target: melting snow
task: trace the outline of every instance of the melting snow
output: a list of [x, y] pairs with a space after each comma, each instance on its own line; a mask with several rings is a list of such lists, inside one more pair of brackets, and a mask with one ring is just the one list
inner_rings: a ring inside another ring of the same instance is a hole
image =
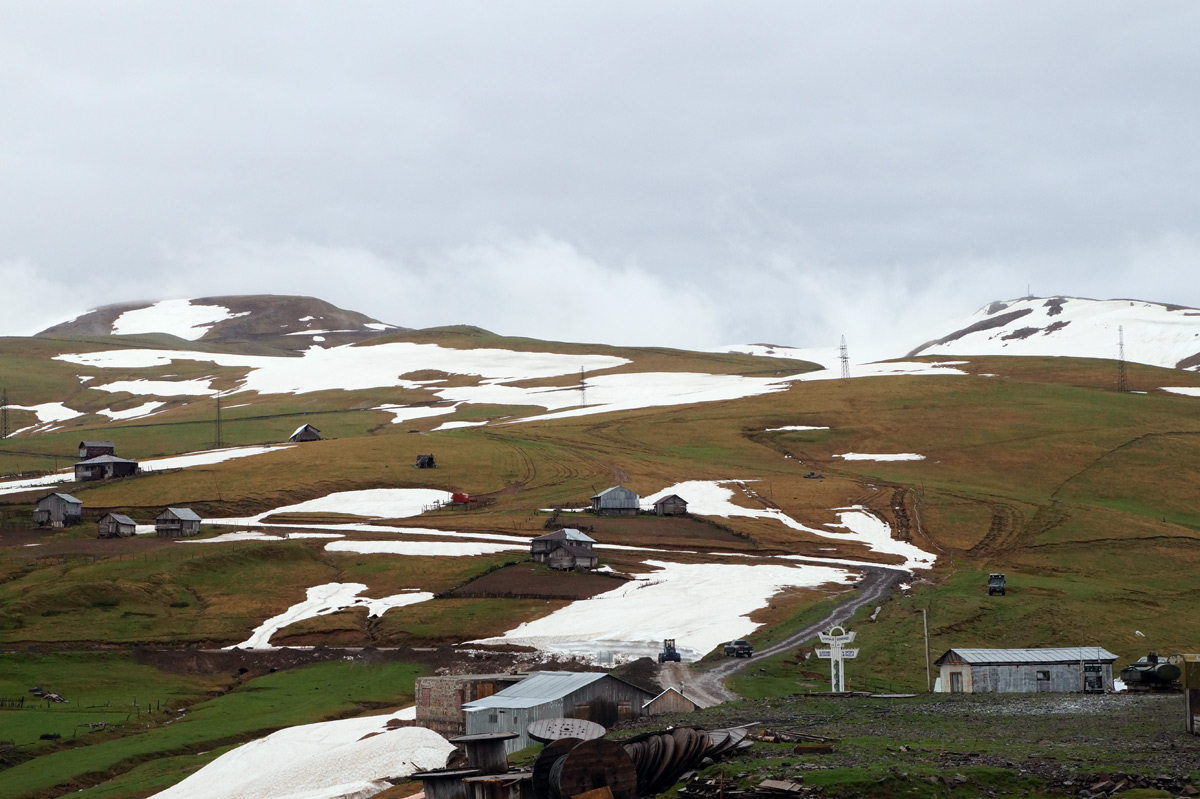
[[448, 430], [467, 428], [471, 427], [486, 426], [487, 422], [452, 421], [444, 423], [438, 427], [434, 428], [434, 432]]
[[1196, 387], [1162, 387], [1161, 390], [1172, 393], [1189, 396], [1200, 396], [1200, 387]]
[[142, 405], [121, 411], [114, 411], [107, 409], [100, 409], [98, 413], [109, 417], [114, 420], [126, 420], [139, 418], [153, 414], [154, 412], [165, 405], [165, 402], [153, 401], [148, 401]]
[[171, 788], [154, 795], [154, 799], [365, 799], [391, 787], [386, 778], [404, 777], [415, 772], [442, 767], [455, 747], [435, 732], [421, 727], [386, 728], [387, 720], [401, 715], [394, 714], [316, 723], [284, 729], [226, 753]]
[[192, 304], [190, 300], [164, 300], [148, 307], [125, 312], [113, 322], [112, 333], [116, 335], [129, 335], [162, 332], [190, 341], [198, 340], [207, 333], [212, 324], [248, 315], [249, 312], [233, 313], [224, 306]]
[[417, 419], [454, 413], [458, 405], [438, 407], [434, 406], [417, 406], [383, 405], [373, 409], [394, 414], [392, 423], [399, 424]]
[[247, 521], [256, 522], [270, 515], [288, 513], [341, 513], [376, 518], [405, 518], [420, 515], [426, 507], [451, 499], [451, 493], [433, 489], [405, 488], [373, 489], [337, 492], [318, 498], [270, 510], [251, 518]]
[[201, 379], [176, 381], [162, 380], [130, 380], [120, 381], [92, 387], [98, 390], [114, 393], [125, 392], [138, 395], [159, 396], [189, 396], [214, 395], [218, 392], [211, 387], [212, 379]]
[[912, 453], [876, 454], [856, 453], [852, 452], [833, 456], [847, 460], [893, 461], [917, 461], [926, 459], [924, 455]]
[[656, 561], [646, 563], [661, 570], [636, 576], [634, 581], [590, 599], [577, 601], [543, 618], [523, 624], [501, 636], [471, 643], [528, 645], [549, 652], [588, 656], [603, 652], [634, 658], [654, 655], [661, 650], [662, 638], [675, 638], [684, 660], [695, 661], [725, 641], [744, 637], [762, 625], [749, 620], [749, 613], [766, 606], [774, 595], [789, 588], [852, 583], [857, 577], [843, 569], [811, 565], [802, 566], [721, 564], [685, 564]]
[[506, 544], [499, 544], [470, 541], [375, 541], [349, 540], [332, 542], [325, 547], [327, 551], [353, 552], [363, 554], [395, 554], [411, 556], [464, 557], [491, 554], [503, 551], [528, 550], [528, 539], [523, 539], [520, 543]]
[[290, 539], [312, 539], [343, 538], [345, 534], [324, 532], [290, 532], [279, 535], [272, 535], [257, 531], [239, 531], [201, 539], [185, 538], [174, 542], [178, 544], [207, 544], [252, 541], [282, 541]]
[[793, 431], [827, 430], [831, 428], [824, 426], [815, 426], [792, 425], [766, 429], [765, 432]]
[[302, 620], [328, 614], [350, 607], [366, 607], [369, 616], [380, 616], [389, 609], [414, 604], [432, 599], [434, 595], [429, 592], [412, 591], [379, 599], [370, 599], [356, 596], [368, 588], [364, 583], [332, 583], [308, 588], [306, 600], [291, 607], [282, 613], [267, 620], [254, 630], [248, 639], [236, 647], [244, 649], [270, 649], [269, 641], [272, 635], [287, 626]]

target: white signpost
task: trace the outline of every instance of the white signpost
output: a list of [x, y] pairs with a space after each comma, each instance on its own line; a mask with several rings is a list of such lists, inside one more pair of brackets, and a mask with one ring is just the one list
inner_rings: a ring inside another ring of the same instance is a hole
[[844, 645], [853, 642], [856, 634], [852, 631], [847, 631], [840, 626], [835, 626], [818, 636], [821, 642], [829, 645], [828, 649], [817, 649], [816, 653], [819, 658], [831, 660], [831, 680], [833, 692], [844, 692], [844, 660], [856, 658], [859, 650], [855, 648], [848, 648]]

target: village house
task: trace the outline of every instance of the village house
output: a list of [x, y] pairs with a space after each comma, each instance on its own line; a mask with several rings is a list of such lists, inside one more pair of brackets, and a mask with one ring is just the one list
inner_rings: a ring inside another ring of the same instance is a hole
[[156, 535], [160, 537], [189, 537], [197, 535], [200, 531], [201, 518], [189, 508], [178, 508], [168, 507], [155, 517], [155, 523]]
[[114, 442], [108, 441], [83, 441], [79, 443], [79, 460], [85, 460], [104, 455], [115, 455], [115, 446]]
[[136, 530], [136, 523], [128, 516], [109, 512], [98, 521], [98, 538], [113, 538], [128, 537], [134, 535]]
[[550, 718], [574, 718], [592, 721], [607, 727], [644, 716], [644, 707], [655, 695], [617, 677], [603, 673], [557, 672], [536, 672], [521, 682], [493, 695], [464, 704], [466, 734], [512, 732], [518, 735], [505, 742], [506, 752], [511, 753], [530, 745], [527, 729], [530, 722]]
[[304, 424], [298, 428], [288, 439], [292, 442], [305, 442], [322, 440], [319, 429], [309, 424]]
[[563, 528], [531, 540], [531, 557], [538, 562], [545, 563], [553, 569], [566, 570], [587, 570], [595, 568], [598, 564], [598, 559], [593, 550], [595, 540], [575, 528]]
[[686, 697], [676, 688], [670, 687], [651, 700], [645, 707], [644, 712], [646, 716], [651, 716], [679, 713], [688, 713], [696, 711], [698, 707], [694, 702]]
[[623, 515], [634, 516], [638, 514], [640, 509], [640, 497], [632, 491], [621, 486], [615, 486], [599, 493], [591, 498], [591, 512], [600, 515], [610, 515], [614, 516]]
[[418, 724], [447, 737], [462, 735], [466, 733], [463, 704], [488, 697], [525, 679], [526, 674], [475, 674], [425, 677], [417, 677], [415, 689], [416, 720]]
[[57, 528], [69, 526], [79, 523], [82, 518], [82, 502], [73, 496], [62, 493], [52, 493], [41, 498], [37, 502], [33, 517], [33, 521], [40, 526], [49, 526]]
[[935, 661], [940, 670], [936, 691], [952, 693], [1059, 692], [1108, 692], [1113, 690], [1112, 664], [1118, 656], [1098, 646], [1033, 649], [994, 649], [952, 648]]
[[135, 475], [139, 470], [139, 464], [135, 461], [122, 458], [112, 455], [102, 455], [78, 462], [74, 466], [76, 481], [90, 481], [119, 478]]
[[653, 503], [654, 513], [659, 516], [687, 515], [688, 502], [676, 494], [672, 494], [657, 500]]

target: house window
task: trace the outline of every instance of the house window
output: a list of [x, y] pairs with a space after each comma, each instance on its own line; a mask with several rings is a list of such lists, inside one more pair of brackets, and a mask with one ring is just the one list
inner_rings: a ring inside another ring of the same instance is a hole
[[1050, 672], [1047, 670], [1038, 670], [1036, 673], [1036, 679], [1040, 681], [1046, 681], [1050, 680]]
[[498, 716], [495, 712], [488, 715], [488, 720], [490, 724], [498, 724]]

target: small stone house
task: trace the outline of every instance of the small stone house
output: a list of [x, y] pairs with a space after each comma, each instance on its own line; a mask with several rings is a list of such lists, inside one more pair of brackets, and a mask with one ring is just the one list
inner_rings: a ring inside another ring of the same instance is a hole
[[554, 569], [565, 570], [585, 570], [595, 568], [598, 564], [598, 559], [593, 550], [595, 540], [575, 528], [563, 528], [531, 540], [531, 557], [538, 562], [545, 563]]
[[80, 460], [85, 460], [104, 455], [115, 455], [115, 446], [114, 442], [108, 441], [81, 441], [79, 444], [79, 456]]
[[618, 516], [624, 515], [633, 516], [638, 514], [640, 509], [640, 497], [632, 491], [621, 486], [615, 486], [599, 493], [591, 498], [591, 511], [596, 514]]
[[82, 502], [71, 495], [56, 492], [45, 496], [38, 500], [33, 516], [34, 522], [39, 526], [48, 526], [59, 528], [73, 525], [79, 523], [82, 518]]
[[128, 537], [134, 535], [136, 530], [136, 523], [128, 516], [109, 512], [98, 521], [98, 538], [113, 538]]
[[292, 442], [305, 442], [322, 440], [319, 429], [309, 424], [304, 424], [298, 428], [288, 439]]
[[654, 513], [659, 516], [687, 515], [688, 502], [674, 493], [665, 497], [659, 499], [653, 503]]
[[949, 650], [934, 662], [940, 670], [936, 691], [951, 693], [1071, 692], [1103, 693], [1113, 691], [1112, 665], [1118, 656], [1099, 646], [1033, 649], [990, 649], [958, 648]]
[[135, 461], [122, 458], [112, 455], [102, 455], [76, 463], [74, 469], [76, 481], [91, 481], [124, 477], [135, 475], [139, 469], [139, 464]]
[[177, 508], [169, 507], [161, 512], [155, 519], [156, 535], [160, 537], [191, 537], [197, 535], [200, 531], [201, 519], [195, 512], [188, 508]]
[[464, 704], [488, 697], [522, 681], [527, 674], [487, 674], [417, 677], [415, 689], [415, 710], [417, 723], [446, 737], [462, 735], [466, 733]]

